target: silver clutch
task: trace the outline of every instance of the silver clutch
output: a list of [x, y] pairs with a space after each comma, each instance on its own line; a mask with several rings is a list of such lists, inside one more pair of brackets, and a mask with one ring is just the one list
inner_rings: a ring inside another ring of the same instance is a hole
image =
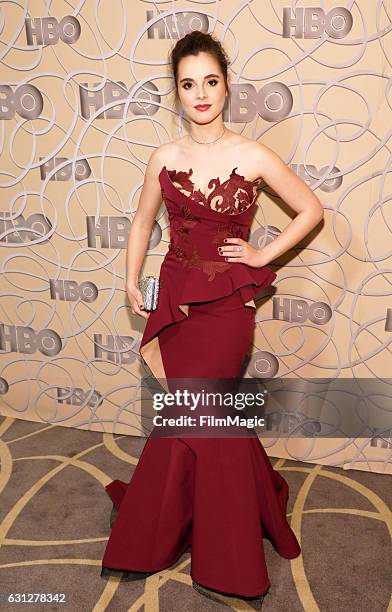
[[148, 276], [141, 279], [138, 284], [143, 297], [144, 309], [149, 311], [154, 310], [157, 308], [159, 289], [159, 278], [152, 276]]

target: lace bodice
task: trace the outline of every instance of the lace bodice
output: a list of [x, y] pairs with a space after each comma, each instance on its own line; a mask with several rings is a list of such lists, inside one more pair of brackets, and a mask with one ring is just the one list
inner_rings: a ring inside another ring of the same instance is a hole
[[238, 167], [234, 167], [229, 178], [221, 183], [220, 177], [211, 178], [208, 184], [209, 193], [205, 194], [195, 185], [190, 177], [194, 173], [191, 167], [188, 172], [171, 169], [166, 169], [170, 180], [175, 187], [197, 203], [213, 210], [227, 214], [239, 214], [243, 212], [253, 204], [257, 196], [257, 188], [263, 179], [248, 180], [236, 171]]

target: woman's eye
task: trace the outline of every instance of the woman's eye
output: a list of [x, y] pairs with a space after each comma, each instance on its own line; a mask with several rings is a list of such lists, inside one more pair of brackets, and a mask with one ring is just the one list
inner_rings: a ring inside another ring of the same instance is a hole
[[[216, 79], [211, 79], [207, 82], [210, 84], [213, 83], [214, 85], [215, 86], [218, 82], [218, 80]], [[189, 82], [188, 82], [183, 85], [184, 90], [185, 89], [190, 89], [186, 86], [188, 85], [190, 86], [193, 85]]]

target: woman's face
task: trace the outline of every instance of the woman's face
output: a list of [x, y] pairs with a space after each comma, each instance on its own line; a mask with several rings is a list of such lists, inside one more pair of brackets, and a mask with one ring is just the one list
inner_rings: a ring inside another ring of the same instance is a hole
[[[199, 123], [208, 123], [217, 117], [222, 111], [225, 103], [226, 93], [224, 78], [219, 64], [213, 56], [205, 52], [200, 52], [197, 56], [191, 55], [185, 57], [180, 60], [178, 67], [177, 83], [179, 97], [185, 113], [188, 115], [189, 119]], [[196, 108], [199, 105], [209, 105], [206, 111]]]

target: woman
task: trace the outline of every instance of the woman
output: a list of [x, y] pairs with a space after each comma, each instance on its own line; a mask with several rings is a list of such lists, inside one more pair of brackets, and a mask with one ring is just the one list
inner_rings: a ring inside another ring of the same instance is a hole
[[[156, 149], [149, 160], [138, 208], [130, 230], [127, 257], [127, 290], [133, 313], [147, 320], [140, 348], [142, 359], [156, 378], [172, 390], [174, 378], [230, 379], [241, 376], [252, 342], [255, 320], [255, 294], [273, 282], [277, 275], [266, 265], [299, 242], [323, 217], [322, 205], [310, 189], [278, 156], [264, 145], [239, 135], [225, 127], [221, 113], [231, 88], [227, 73], [227, 56], [219, 42], [210, 35], [195, 31], [176, 42], [170, 58], [177, 98], [190, 122], [189, 134]], [[274, 470], [257, 436], [239, 437], [162, 437], [149, 435], [130, 483], [115, 480], [105, 488], [118, 511], [102, 562], [102, 577], [114, 570], [124, 570], [132, 580], [170, 567], [190, 546], [192, 584], [201, 593], [210, 597], [235, 596], [260, 604], [270, 585], [264, 557], [262, 538], [268, 538], [281, 556], [290, 559], [300, 555], [299, 544], [286, 519], [288, 488], [286, 481]], [[259, 184], [263, 180], [298, 213], [281, 235], [259, 251], [247, 242]], [[138, 286], [139, 273], [163, 195], [170, 221], [170, 245], [160, 270], [160, 289], [157, 309], [146, 313]]]

